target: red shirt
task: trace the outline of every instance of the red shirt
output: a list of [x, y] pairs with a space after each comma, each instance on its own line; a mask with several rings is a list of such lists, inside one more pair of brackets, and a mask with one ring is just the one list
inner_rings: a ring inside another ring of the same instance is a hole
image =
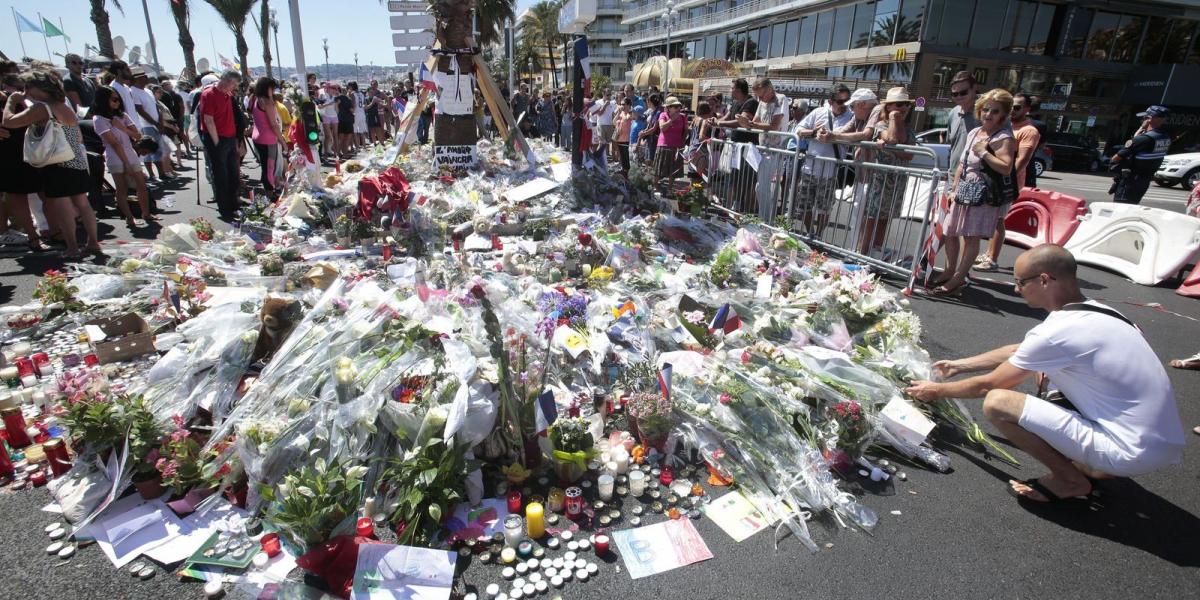
[[201, 121], [199, 125], [203, 129], [204, 125], [203, 116], [212, 116], [218, 137], [226, 138], [235, 137], [236, 131], [232, 105], [231, 96], [220, 90], [217, 85], [211, 85], [201, 93], [200, 105]]

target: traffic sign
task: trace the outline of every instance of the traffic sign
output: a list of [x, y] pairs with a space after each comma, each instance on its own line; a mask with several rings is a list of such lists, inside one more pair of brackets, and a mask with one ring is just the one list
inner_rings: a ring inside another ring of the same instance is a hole
[[424, 48], [432, 45], [434, 40], [434, 34], [425, 30], [420, 32], [396, 33], [392, 34], [393, 45], [398, 48], [419, 47]]
[[395, 51], [395, 60], [397, 64], [417, 64], [422, 63], [425, 59], [429, 57], [429, 51], [425, 49], [416, 49], [414, 50], [399, 50]]
[[917, 97], [914, 102], [917, 107], [925, 107], [927, 102], [925, 97]]
[[388, 11], [401, 13], [408, 12], [414, 12], [427, 13], [429, 9], [428, 3], [424, 1], [393, 1], [388, 1]]
[[435, 20], [433, 16], [428, 14], [422, 14], [420, 15], [394, 15], [390, 17], [390, 23], [392, 31], [427, 30], [432, 30], [435, 26]]

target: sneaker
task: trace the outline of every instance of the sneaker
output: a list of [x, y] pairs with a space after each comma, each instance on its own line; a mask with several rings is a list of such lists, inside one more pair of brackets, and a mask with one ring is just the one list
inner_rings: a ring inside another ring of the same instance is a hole
[[998, 266], [988, 257], [983, 257], [973, 265], [972, 269], [981, 272], [994, 272], [998, 270]]
[[26, 234], [10, 229], [0, 234], [0, 246], [15, 245], [24, 245], [28, 244], [28, 237]]

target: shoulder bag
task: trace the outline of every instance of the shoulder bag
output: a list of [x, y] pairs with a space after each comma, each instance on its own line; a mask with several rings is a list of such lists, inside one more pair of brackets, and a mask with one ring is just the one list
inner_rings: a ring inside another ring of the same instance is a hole
[[[855, 180], [855, 170], [853, 166], [840, 163], [843, 157], [839, 146], [833, 142], [834, 155], [838, 162], [835, 175], [838, 189], [841, 189], [853, 184]], [[826, 108], [827, 128], [829, 132], [835, 131], [832, 109]]]
[[23, 157], [24, 161], [34, 167], [40, 168], [69, 161], [74, 158], [74, 153], [62, 127], [55, 117], [50, 106], [43, 104], [49, 116], [48, 120], [42, 127], [41, 134], [37, 132], [38, 127], [34, 125], [29, 126], [25, 131]]
[[[989, 180], [988, 188], [989, 194], [987, 199], [990, 206], [1002, 206], [1013, 203], [1018, 196], [1017, 176], [1014, 156], [1014, 163], [1009, 173], [1003, 174], [990, 167], [986, 162], [981, 160], [981, 172], [985, 178]], [[989, 154], [995, 155], [990, 145], [991, 137], [989, 137], [987, 148]]]

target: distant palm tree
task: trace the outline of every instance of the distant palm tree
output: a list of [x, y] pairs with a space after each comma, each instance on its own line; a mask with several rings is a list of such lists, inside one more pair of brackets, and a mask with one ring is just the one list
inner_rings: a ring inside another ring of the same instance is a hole
[[194, 78], [197, 74], [194, 52], [195, 44], [190, 34], [190, 13], [188, 0], [168, 0], [178, 31], [178, 38], [184, 55], [185, 65], [184, 72], [181, 77], [185, 75], [187, 79]]
[[[921, 22], [906, 18], [899, 14], [891, 14], [881, 23], [877, 23], [870, 33], [864, 32], [860, 34], [857, 47], [866, 47], [866, 40], [870, 38], [870, 46], [875, 47], [892, 45], [898, 40], [916, 40]], [[877, 74], [880, 80], [890, 80], [897, 72], [907, 77], [911, 76], [912, 62], [889, 62], [873, 65], [857, 65], [852, 68], [863, 77], [872, 77]]]
[[243, 82], [249, 83], [248, 54], [248, 46], [244, 36], [244, 30], [245, 22], [257, 0], [206, 0], [216, 11], [220, 17], [235, 35], [237, 50], [242, 72]]
[[[558, 88], [557, 72], [554, 54], [554, 45], [559, 36], [557, 23], [561, 6], [560, 2], [553, 0], [544, 0], [534, 5], [526, 14], [522, 23], [526, 37], [544, 42], [549, 58], [554, 88]], [[542, 64], [537, 64], [539, 71]]]
[[506, 22], [514, 17], [514, 0], [474, 0], [474, 6], [479, 37], [476, 41], [482, 47], [501, 41], [503, 29]]
[[[100, 55], [111, 58], [115, 58], [111, 31], [109, 25], [109, 17], [106, 7], [106, 0], [90, 0], [91, 4], [90, 17], [96, 27], [99, 50]], [[115, 7], [123, 14], [123, 9], [118, 0], [111, 0], [112, 5]]]
[[261, 7], [260, 16], [258, 21], [263, 47], [263, 57], [265, 66], [266, 74], [268, 78], [272, 77], [272, 57], [270, 49], [270, 33], [271, 11], [269, 5], [269, 0], [261, 0]]

